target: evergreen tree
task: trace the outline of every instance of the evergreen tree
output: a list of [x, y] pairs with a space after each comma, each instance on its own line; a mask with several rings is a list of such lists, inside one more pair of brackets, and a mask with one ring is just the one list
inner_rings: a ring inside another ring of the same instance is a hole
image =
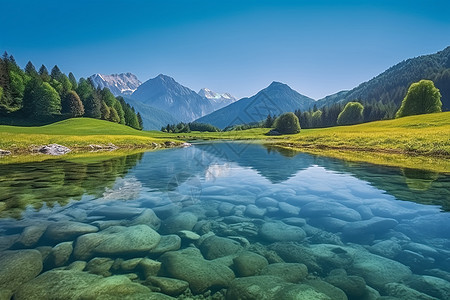
[[105, 101], [102, 100], [101, 103], [101, 109], [100, 107], [101, 114], [101, 118], [104, 120], [109, 120], [110, 118], [110, 108], [106, 105]]
[[85, 101], [84, 104], [85, 112], [85, 116], [88, 117], [98, 119], [102, 118], [101, 117], [101, 103], [96, 93], [92, 93]]
[[75, 91], [69, 91], [66, 95], [62, 100], [62, 113], [67, 114], [72, 117], [80, 117], [84, 115], [84, 107], [79, 97]]
[[312, 128], [317, 128], [322, 127], [322, 114], [323, 114], [321, 110], [315, 110], [311, 116]]
[[397, 118], [413, 115], [432, 113], [441, 112], [442, 108], [441, 95], [439, 90], [435, 87], [433, 82], [429, 80], [422, 80], [418, 82], [411, 84], [406, 96], [402, 102], [402, 104], [396, 115]]
[[78, 85], [77, 81], [73, 73], [71, 71], [68, 76], [69, 80], [72, 85], [72, 89], [75, 90], [77, 89]]
[[40, 76], [43, 81], [48, 82], [49, 82], [51, 78], [47, 69], [45, 66], [46, 65], [41, 65], [41, 66], [38, 73], [39, 73]]
[[52, 68], [51, 73], [51, 78], [57, 80], [59, 80], [61, 75], [62, 75], [62, 73], [57, 65], [56, 65]]
[[274, 120], [273, 119], [271, 115], [272, 114], [269, 114], [266, 119], [264, 123], [264, 127], [267, 128], [271, 128], [273, 125]]
[[47, 82], [43, 82], [37, 78], [32, 78], [25, 88], [24, 97], [24, 102], [23, 111], [27, 114], [33, 117], [51, 116], [60, 113], [61, 109], [61, 101], [59, 95], [53, 87]]
[[34, 65], [33, 65], [31, 61], [28, 61], [28, 62], [25, 68], [25, 73], [30, 76], [38, 76], [38, 74], [36, 70]]
[[114, 103], [113, 106], [117, 112], [118, 115], [120, 120], [119, 123], [125, 125], [125, 114], [121, 104], [119, 101], [120, 101], [120, 98], [124, 99], [121, 97], [118, 97], [119, 100]]
[[115, 108], [113, 107], [111, 107], [110, 110], [110, 116], [109, 121], [116, 123], [119, 123], [120, 121], [119, 115], [118, 114]]
[[137, 117], [139, 125], [139, 130], [143, 130], [144, 129], [143, 120], [141, 115], [138, 111], [137, 116]]

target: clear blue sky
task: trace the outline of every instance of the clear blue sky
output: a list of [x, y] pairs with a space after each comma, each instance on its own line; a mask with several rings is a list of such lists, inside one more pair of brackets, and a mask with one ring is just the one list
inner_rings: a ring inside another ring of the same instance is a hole
[[162, 73], [174, 77], [177, 81], [197, 91], [204, 86], [219, 92], [229, 92], [238, 97], [251, 96], [274, 81], [284, 82], [301, 93], [316, 99], [343, 89], [349, 89], [375, 76], [394, 64], [408, 58], [436, 52], [450, 45], [450, 4], [448, 0], [411, 1], [395, 0], [351, 1], [323, 0], [299, 1], [231, 0], [225, 1], [203, 0], [119, 1], [115, 0], [41, 1], [0, 0], [1, 16], [0, 50], [13, 54], [22, 68], [29, 59], [38, 67], [44, 63], [49, 69], [56, 63], [64, 73], [71, 71], [78, 77], [86, 77], [94, 73], [110, 73], [133, 72], [143, 81]]

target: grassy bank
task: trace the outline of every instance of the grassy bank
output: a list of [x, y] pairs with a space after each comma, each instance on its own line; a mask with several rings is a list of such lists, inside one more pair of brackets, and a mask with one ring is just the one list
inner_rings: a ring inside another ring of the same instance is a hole
[[75, 150], [88, 150], [90, 144], [105, 145], [111, 143], [122, 149], [149, 148], [154, 148], [156, 143], [159, 147], [167, 141], [174, 141], [180, 143], [169, 137], [165, 138], [155, 137], [153, 133], [144, 131], [139, 131], [126, 126], [105, 121], [86, 118], [78, 118], [74, 119], [70, 119], [43, 126], [36, 127], [0, 126], [0, 149], [8, 150], [14, 153], [28, 153], [32, 147], [42, 145], [55, 143], [60, 144]]

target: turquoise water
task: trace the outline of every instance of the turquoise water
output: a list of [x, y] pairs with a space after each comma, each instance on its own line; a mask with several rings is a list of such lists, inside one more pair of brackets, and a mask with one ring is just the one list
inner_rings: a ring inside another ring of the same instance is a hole
[[0, 299], [68, 299], [267, 299], [450, 299], [450, 191], [450, 176], [436, 173], [352, 163], [253, 144], [223, 142], [196, 144], [192, 147], [151, 152], [92, 163], [59, 160], [39, 163], [2, 165], [0, 171], [0, 285]]

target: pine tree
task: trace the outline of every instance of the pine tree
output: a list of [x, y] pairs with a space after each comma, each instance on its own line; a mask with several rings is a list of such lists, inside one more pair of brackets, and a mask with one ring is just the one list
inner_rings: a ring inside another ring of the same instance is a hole
[[120, 119], [116, 110], [114, 107], [111, 107], [110, 110], [110, 116], [109, 121], [116, 123], [119, 123]]
[[143, 120], [141, 115], [138, 111], [137, 116], [137, 117], [139, 125], [139, 130], [143, 130], [144, 129]]
[[49, 82], [51, 78], [47, 69], [45, 66], [46, 65], [41, 65], [41, 66], [38, 73], [39, 73], [39, 74], [41, 78], [44, 82]]
[[71, 71], [68, 76], [69, 80], [72, 85], [72, 89], [75, 90], [77, 89], [78, 85], [77, 81], [73, 73]]
[[57, 80], [59, 80], [61, 75], [62, 75], [62, 73], [57, 65], [56, 65], [52, 68], [51, 73], [51, 78]]
[[99, 99], [95, 93], [92, 93], [85, 101], [84, 105], [85, 111], [85, 116], [88, 117], [98, 119], [102, 118], [101, 117], [101, 104]]
[[106, 105], [105, 101], [102, 100], [101, 103], [101, 109], [100, 107], [101, 114], [101, 118], [104, 120], [109, 120], [110, 116], [110, 108]]
[[31, 61], [28, 61], [28, 62], [25, 68], [25, 73], [30, 76], [38, 76], [38, 74], [36, 70], [34, 65], [33, 65]]

